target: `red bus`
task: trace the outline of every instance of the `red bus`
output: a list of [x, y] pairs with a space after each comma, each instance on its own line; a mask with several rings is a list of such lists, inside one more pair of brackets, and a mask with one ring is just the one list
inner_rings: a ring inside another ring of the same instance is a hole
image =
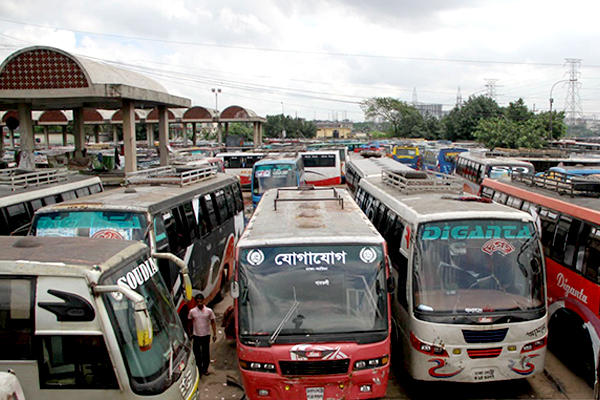
[[559, 359], [591, 384], [598, 368], [598, 357], [600, 346], [600, 282], [599, 278], [600, 256], [600, 201], [597, 197], [600, 192], [600, 182], [587, 179], [562, 180], [543, 175], [517, 174], [510, 179], [496, 180], [487, 178], [482, 182], [480, 195], [515, 208], [527, 211], [538, 217], [547, 268], [547, 285], [550, 317], [549, 324], [549, 348]]
[[266, 191], [236, 248], [236, 275], [231, 292], [235, 300], [237, 352], [245, 392], [249, 399], [271, 400], [276, 399], [367, 399], [385, 397], [390, 368], [390, 293], [393, 289], [385, 242], [345, 189], [306, 187], [297, 188], [279, 188]]

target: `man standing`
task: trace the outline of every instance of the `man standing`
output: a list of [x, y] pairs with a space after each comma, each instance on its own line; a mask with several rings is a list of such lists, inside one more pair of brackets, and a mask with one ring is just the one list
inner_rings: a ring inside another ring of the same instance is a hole
[[190, 310], [188, 317], [188, 321], [189, 333], [193, 340], [193, 349], [198, 369], [201, 374], [206, 375], [210, 375], [208, 370], [210, 363], [210, 333], [209, 324], [212, 329], [213, 336], [212, 337], [213, 342], [216, 341], [216, 329], [215, 316], [212, 310], [204, 305], [204, 296], [200, 294], [195, 295], [196, 307]]

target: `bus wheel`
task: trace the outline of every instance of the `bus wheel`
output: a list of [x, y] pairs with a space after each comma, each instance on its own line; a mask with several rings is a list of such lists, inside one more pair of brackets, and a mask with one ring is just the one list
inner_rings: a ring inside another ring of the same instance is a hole
[[549, 329], [548, 347], [569, 369], [582, 378], [591, 386], [593, 386], [595, 377], [595, 364], [592, 343], [589, 332], [578, 315], [570, 311], [562, 309], [556, 312], [551, 317], [549, 323]]

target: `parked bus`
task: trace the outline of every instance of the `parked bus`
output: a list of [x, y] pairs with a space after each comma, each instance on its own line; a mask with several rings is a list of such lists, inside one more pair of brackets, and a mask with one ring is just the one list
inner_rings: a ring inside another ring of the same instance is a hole
[[0, 237], [0, 336], [3, 340], [0, 355], [0, 370], [14, 370], [27, 399], [63, 400], [70, 399], [197, 399], [199, 376], [190, 342], [177, 315], [167, 289], [147, 246], [140, 242], [78, 238]]
[[350, 193], [354, 196], [358, 188], [358, 184], [362, 178], [376, 176], [380, 176], [382, 168], [383, 169], [393, 170], [397, 168], [401, 168], [397, 162], [387, 157], [381, 158], [364, 158], [355, 154], [348, 163], [347, 168], [347, 172], [346, 185]]
[[0, 170], [0, 235], [25, 235], [29, 228], [34, 212], [43, 206], [53, 204], [72, 199], [83, 197], [103, 191], [103, 187], [100, 178], [70, 173], [65, 170], [52, 169], [34, 170], [21, 170], [17, 168]]
[[265, 153], [249, 152], [233, 152], [231, 153], [220, 153], [216, 155], [223, 160], [224, 164], [225, 172], [238, 175], [243, 189], [250, 189], [251, 181], [252, 168], [254, 164], [265, 156]]
[[316, 186], [332, 186], [341, 184], [343, 175], [340, 154], [340, 150], [320, 150], [316, 151], [301, 152], [302, 161], [304, 166], [306, 183]]
[[399, 146], [394, 146], [391, 154], [391, 158], [416, 170], [422, 169], [422, 162], [421, 151], [417, 145], [397, 145]]
[[586, 180], [546, 179], [542, 176], [519, 175], [510, 180], [499, 180], [485, 179], [482, 184], [481, 195], [502, 204], [530, 212], [539, 217], [542, 233], [542, 239], [548, 274], [548, 294], [550, 315], [549, 326], [549, 347], [568, 366], [592, 384], [599, 367], [598, 360], [600, 349], [600, 320], [598, 313], [600, 306], [600, 201], [597, 197], [600, 192], [600, 182]]
[[527, 174], [533, 174], [535, 171], [532, 163], [513, 158], [505, 157], [486, 157], [484, 153], [465, 152], [458, 154], [457, 158], [455, 174], [464, 179], [463, 191], [467, 193], [478, 194], [483, 179], [487, 177], [494, 178], [506, 177], [514, 173]]
[[344, 189], [303, 187], [268, 190], [265, 194], [238, 244], [236, 252], [237, 274], [233, 290], [237, 319], [237, 352], [245, 392], [249, 399], [356, 399], [379, 398], [385, 395], [389, 373], [390, 342], [388, 269], [385, 242]]
[[258, 161], [253, 165], [251, 187], [253, 207], [256, 207], [262, 196], [265, 191], [272, 188], [291, 187], [297, 187], [306, 183], [305, 172], [301, 154], [294, 152], [283, 152], [281, 153], [269, 153], [262, 159]]
[[402, 360], [408, 373], [417, 380], [475, 382], [508, 380], [532, 376], [543, 372], [546, 354], [547, 326], [547, 310], [543, 253], [533, 217], [529, 214], [473, 196], [460, 194], [460, 184], [455, 177], [413, 170], [405, 166], [400, 172], [382, 171], [381, 177], [361, 179], [355, 200], [386, 240], [397, 289], [392, 308], [394, 325], [393, 344], [398, 344], [392, 358]]
[[[128, 175], [129, 186], [110, 190], [86, 198], [69, 201], [39, 209], [33, 219], [30, 235], [41, 236], [78, 236], [113, 239], [142, 240], [154, 251], [173, 253], [187, 263], [194, 288], [200, 291], [208, 302], [223, 295], [226, 291], [233, 268], [234, 247], [244, 227], [243, 200], [238, 178], [228, 174], [218, 173], [211, 167], [178, 173], [172, 166], [142, 171]], [[182, 285], [177, 273], [178, 269], [170, 260], [157, 260], [163, 278], [172, 292], [179, 312], [186, 325], [188, 308], [181, 294]]]
[[454, 172], [456, 165], [456, 159], [459, 153], [468, 151], [467, 149], [450, 147], [448, 148], [432, 148], [424, 151], [423, 160], [423, 169], [433, 171], [440, 172], [446, 174], [451, 174]]
[[[322, 143], [318, 144], [307, 145], [307, 149], [311, 152], [320, 150], [321, 151], [325, 150], [328, 151], [338, 151], [339, 155], [341, 174], [341, 184], [345, 183], [346, 165], [349, 159], [349, 153], [348, 148], [342, 144], [336, 143]], [[308, 167], [305, 163], [305, 168], [309, 168]]]

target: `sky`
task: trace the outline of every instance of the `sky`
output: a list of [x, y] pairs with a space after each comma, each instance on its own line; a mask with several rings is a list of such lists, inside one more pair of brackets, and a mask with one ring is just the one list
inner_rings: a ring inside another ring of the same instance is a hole
[[[34, 45], [55, 47], [73, 54], [141, 73], [161, 83], [170, 94], [189, 98], [194, 106], [222, 109], [232, 105], [244, 106], [262, 116], [282, 114], [308, 119], [365, 121], [360, 102], [371, 97], [390, 97], [410, 103], [442, 104], [445, 111], [452, 109], [459, 98], [491, 94], [502, 107], [521, 98], [534, 111], [548, 111], [552, 97], [554, 110], [574, 110], [588, 118], [600, 118], [600, 2], [593, 0], [395, 0], [295, 0], [212, 1], [198, 0], [1, 0], [0, 5], [0, 62], [16, 51]], [[222, 89], [216, 95], [211, 89]]]

